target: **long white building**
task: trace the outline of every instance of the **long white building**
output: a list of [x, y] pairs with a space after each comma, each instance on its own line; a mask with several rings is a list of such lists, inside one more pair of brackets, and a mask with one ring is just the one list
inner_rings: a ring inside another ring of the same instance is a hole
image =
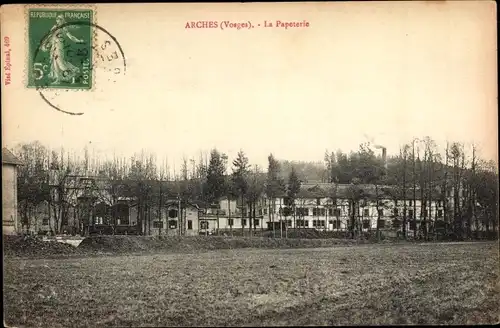
[[[318, 184], [303, 184], [294, 204], [285, 194], [271, 199], [264, 194], [257, 205], [254, 222], [256, 230], [265, 229], [279, 229], [280, 225], [284, 228], [285, 224], [289, 228], [312, 228], [320, 230], [332, 231], [347, 230], [353, 220], [365, 231], [376, 229], [378, 219], [380, 229], [387, 230], [400, 230], [406, 208], [406, 230], [411, 231], [415, 229], [415, 222], [418, 227], [425, 218], [429, 223], [444, 219], [445, 199], [437, 190], [430, 198], [427, 194], [425, 214], [422, 209], [422, 194], [417, 189], [414, 198], [412, 189], [407, 190], [405, 203], [403, 200], [402, 191], [390, 186], [358, 185], [338, 185], [326, 183]], [[225, 198], [220, 201], [219, 219], [219, 229], [234, 229], [249, 228], [250, 216], [246, 207], [241, 205], [237, 200], [229, 200]], [[204, 216], [213, 220], [216, 210], [211, 210]], [[214, 229], [216, 223], [211, 223]]]

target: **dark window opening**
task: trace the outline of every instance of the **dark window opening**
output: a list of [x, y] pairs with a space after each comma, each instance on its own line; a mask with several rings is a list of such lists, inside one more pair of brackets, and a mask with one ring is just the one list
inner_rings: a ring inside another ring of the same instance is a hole
[[415, 221], [411, 221], [410, 224], [410, 230], [416, 230], [416, 223]]
[[325, 227], [325, 220], [313, 220], [313, 227]]
[[296, 223], [297, 221], [297, 226], [302, 227], [308, 227], [308, 220], [297, 220]]
[[340, 227], [340, 221], [334, 220], [330, 220], [329, 224], [330, 222], [331, 226], [332, 224], [334, 229], [339, 229]]

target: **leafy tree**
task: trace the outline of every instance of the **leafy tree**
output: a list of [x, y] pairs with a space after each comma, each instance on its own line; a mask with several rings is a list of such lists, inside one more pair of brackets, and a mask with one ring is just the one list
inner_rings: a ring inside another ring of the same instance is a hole
[[[243, 209], [245, 203], [244, 200], [247, 196], [249, 186], [248, 185], [249, 163], [248, 159], [242, 149], [237, 153], [237, 158], [233, 161], [232, 176], [233, 190], [239, 197], [241, 201], [241, 208]], [[243, 210], [242, 213], [242, 221], [243, 219]], [[242, 224], [242, 232], [243, 230], [243, 226]]]
[[297, 196], [300, 191], [301, 186], [301, 182], [299, 178], [293, 166], [288, 178], [287, 193], [288, 198], [291, 206], [292, 206], [292, 212], [294, 223], [294, 227], [296, 227], [296, 202]]
[[219, 153], [217, 149], [213, 149], [210, 154], [210, 160], [207, 173], [207, 185], [206, 189], [207, 193], [207, 200], [211, 202], [217, 201], [226, 193], [225, 172], [226, 170], [225, 165], [224, 154]]
[[226, 161], [227, 157], [225, 155], [218, 152], [217, 149], [213, 149], [210, 155], [210, 159], [207, 174], [207, 184], [206, 190], [207, 196], [207, 200], [211, 203], [217, 202], [217, 233], [219, 233], [219, 205], [218, 203], [221, 197], [226, 194], [226, 185], [225, 181]]

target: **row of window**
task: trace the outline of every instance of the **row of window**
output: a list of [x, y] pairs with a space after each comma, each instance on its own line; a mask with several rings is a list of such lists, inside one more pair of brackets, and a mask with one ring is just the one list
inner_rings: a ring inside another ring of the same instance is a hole
[[[312, 226], [310, 227], [317, 228], [325, 228], [325, 220], [312, 220]], [[341, 221], [329, 220], [328, 222], [330, 226], [334, 229], [341, 229]], [[305, 220], [296, 220], [297, 227], [302, 227], [306, 228], [309, 227], [309, 221]], [[362, 225], [363, 229], [370, 229], [372, 226], [372, 220], [363, 220]], [[402, 222], [398, 220], [393, 220], [391, 225], [395, 228], [400, 228], [402, 223]], [[379, 228], [384, 229], [386, 226], [386, 220], [380, 219], [379, 222]], [[416, 222], [408, 222], [411, 230], [416, 230]], [[287, 219], [287, 226], [290, 227], [292, 226], [292, 221]], [[268, 221], [268, 225], [270, 224]]]
[[[323, 208], [312, 208], [312, 216], [326, 216], [327, 209]], [[309, 208], [297, 208], [297, 213], [296, 211], [297, 216], [309, 216]], [[328, 209], [328, 216], [337, 217], [341, 215], [341, 209]], [[363, 209], [363, 216], [370, 216], [370, 209]], [[399, 213], [399, 209], [394, 207], [393, 211], [393, 215], [398, 217]], [[408, 209], [407, 212], [408, 217], [413, 217], [413, 209]], [[439, 209], [437, 212], [437, 217], [443, 217], [443, 210]], [[422, 217], [425, 213], [427, 217], [430, 216], [430, 210], [422, 211]], [[378, 213], [380, 216], [384, 216], [384, 209], [378, 209]], [[283, 211], [282, 212], [280, 208], [280, 214], [283, 214], [287, 211]]]
[[[325, 228], [326, 220], [312, 220], [312, 228]], [[303, 220], [299, 219], [295, 221], [297, 227], [309, 227], [309, 220]], [[336, 220], [329, 220], [329, 225], [336, 229], [341, 229], [341, 222]], [[164, 229], [163, 221], [153, 221], [153, 228], [160, 229]], [[177, 229], [177, 220], [168, 220], [168, 227], [171, 229]], [[371, 227], [371, 220], [363, 220], [362, 223], [364, 229], [367, 229]], [[200, 229], [208, 229], [209, 227], [208, 221], [200, 221]], [[399, 228], [401, 226], [401, 222], [398, 220], [393, 220], [391, 225], [395, 228]], [[192, 220], [187, 220], [187, 230], [193, 230], [193, 224]], [[385, 228], [385, 220], [381, 219], [379, 222], [379, 228]], [[257, 219], [254, 219], [254, 227], [259, 227], [261, 222]], [[284, 220], [288, 227], [292, 227], [292, 220]], [[228, 225], [233, 227], [234, 223], [234, 219], [228, 219]], [[415, 229], [415, 222], [409, 222], [410, 226], [410, 229]], [[49, 225], [48, 219], [44, 218], [42, 225]], [[246, 227], [247, 223], [247, 219], [242, 219], [242, 226]], [[268, 226], [270, 226], [271, 222], [267, 222]]]
[[[293, 205], [291, 201], [287, 198], [285, 198], [284, 201], [284, 205], [287, 206], [291, 206]], [[439, 207], [443, 206], [443, 201], [441, 200], [436, 200], [437, 206]], [[321, 198], [317, 198], [316, 201], [316, 205], [318, 206], [322, 205], [321, 202]], [[401, 205], [405, 203], [401, 200], [396, 200], [396, 207], [399, 203]], [[413, 200], [408, 200], [409, 206], [413, 206], [414, 204]]]
[[[326, 220], [312, 220], [311, 223], [312, 223], [311, 227], [316, 228], [325, 228], [326, 226]], [[310, 227], [309, 224], [310, 221], [306, 220], [296, 220], [296, 226], [298, 227], [302, 227], [306, 228]], [[329, 226], [333, 227], [333, 229], [340, 229], [341, 227], [341, 221], [333, 220], [328, 220]], [[368, 227], [369, 229], [371, 220], [363, 220], [363, 228], [367, 229]], [[385, 226], [385, 220], [380, 220], [380, 228], [384, 228]], [[286, 220], [286, 223], [288, 227], [292, 227], [292, 220]], [[269, 221], [267, 225], [270, 225]]]
[[[153, 228], [159, 229], [163, 229], [164, 227], [163, 221], [154, 221], [153, 224]], [[176, 229], [177, 227], [177, 221], [175, 220], [170, 220], [169, 219], [168, 224], [169, 229]], [[204, 221], [200, 221], [200, 228], [203, 229], [207, 229], [208, 227], [208, 222]], [[192, 220], [188, 220], [187, 223], [187, 228], [188, 230], [192, 230], [193, 228], [193, 224]]]
[[[311, 227], [316, 228], [325, 228], [326, 224], [326, 220], [312, 220], [312, 224]], [[328, 222], [330, 226], [334, 229], [341, 229], [341, 221], [335, 220], [329, 220]], [[309, 220], [296, 220], [296, 226], [305, 228], [309, 227]], [[372, 220], [363, 220], [362, 223], [363, 229], [368, 229], [372, 227]], [[208, 221], [200, 221], [200, 229], [209, 229]], [[395, 228], [400, 228], [402, 222], [398, 220], [393, 220], [391, 225]], [[155, 221], [153, 224], [153, 228], [163, 228], [163, 222], [159, 221]], [[177, 221], [171, 220], [169, 223], [169, 228], [173, 229], [177, 228]], [[381, 219], [379, 222], [379, 228], [384, 229], [386, 225], [386, 220]], [[193, 230], [193, 225], [191, 220], [187, 220], [187, 230]], [[292, 220], [284, 220], [284, 222], [288, 227], [292, 227]], [[416, 226], [416, 222], [409, 222], [410, 228], [414, 230]], [[258, 227], [260, 223], [258, 219], [254, 221], [256, 227]], [[246, 226], [247, 220], [243, 218], [243, 226]], [[229, 224], [230, 226], [233, 225], [232, 219], [230, 219]], [[270, 224], [271, 226], [271, 222], [267, 222], [269, 228]]]
[[[317, 228], [325, 228], [326, 222], [326, 220], [312, 220], [312, 227]], [[297, 220], [296, 223], [297, 227], [309, 227], [309, 221], [307, 220]], [[329, 220], [329, 225], [333, 226], [334, 229], [340, 228], [341, 224], [340, 221], [333, 220]], [[290, 227], [291, 225], [291, 220], [289, 225]]]
[[[260, 220], [258, 219], [254, 219], [254, 225], [255, 227], [259, 227], [260, 223]], [[234, 226], [234, 219], [228, 219], [228, 226]], [[247, 226], [247, 219], [240, 219], [242, 220], [241, 225], [243, 226]]]
[[[321, 209], [313, 209], [313, 216], [325, 216], [325, 208]], [[116, 224], [121, 225], [129, 225], [129, 221], [127, 217], [123, 218], [117, 219]], [[329, 216], [340, 216], [340, 209], [329, 209]], [[177, 220], [168, 220], [169, 228], [173, 229], [177, 228]], [[163, 228], [163, 221], [155, 221], [153, 224], [154, 228]], [[103, 217], [96, 217], [94, 224], [103, 224]], [[307, 210], [307, 208], [300, 208], [300, 212], [299, 216], [308, 216], [304, 210]], [[412, 218], [414, 213], [413, 209], [408, 209], [407, 217]], [[438, 210], [437, 215], [438, 219], [443, 217], [443, 210]], [[234, 225], [234, 219], [229, 218], [228, 222], [229, 227]], [[396, 207], [393, 211], [394, 216], [398, 216], [400, 211]], [[254, 219], [254, 226], [259, 227], [260, 223], [259, 219]], [[49, 221], [46, 217], [42, 221], [42, 225], [48, 225]], [[369, 216], [369, 209], [364, 209], [364, 216]], [[247, 226], [247, 219], [242, 219], [242, 226]], [[193, 228], [189, 228], [189, 226], [192, 226], [192, 221], [188, 219], [188, 230]], [[379, 209], [379, 215], [384, 216], [383, 209]], [[302, 220], [297, 220], [297, 222], [306, 222], [305, 225], [306, 227], [308, 221]], [[313, 220], [313, 222], [324, 222], [324, 220]], [[321, 226], [325, 223], [320, 223], [317, 225], [313, 223], [314, 226]], [[429, 211], [427, 210], [425, 214], [429, 217]], [[206, 223], [203, 220], [202, 223]], [[335, 222], [334, 220], [329, 222]]]
[[[323, 208], [312, 208], [312, 216], [326, 216], [327, 210], [328, 210], [328, 216], [340, 216], [342, 211], [338, 208], [332, 209], [334, 208], [327, 209]], [[296, 207], [296, 215], [300, 217], [301, 216], [309, 216], [309, 208], [298, 207], [297, 209]], [[283, 209], [279, 209], [279, 214], [286, 214], [287, 210]]]
[[[154, 221], [153, 224], [153, 228], [163, 229], [163, 222], [161, 221]], [[175, 220], [169, 220], [168, 223], [170, 229], [176, 229], [177, 227], [177, 221]], [[201, 222], [200, 220], [200, 229], [208, 229], [209, 225], [208, 221], [206, 221], [202, 220]], [[193, 224], [192, 220], [187, 220], [187, 227], [188, 231], [193, 229]], [[254, 226], [259, 228], [260, 224], [260, 220], [256, 219], [254, 221]], [[228, 225], [233, 227], [234, 223], [234, 219], [228, 219]], [[247, 219], [242, 219], [242, 226], [246, 226], [247, 224]]]

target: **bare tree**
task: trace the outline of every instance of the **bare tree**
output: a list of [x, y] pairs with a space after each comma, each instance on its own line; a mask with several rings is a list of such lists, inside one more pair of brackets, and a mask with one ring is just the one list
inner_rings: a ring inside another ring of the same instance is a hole
[[35, 212], [37, 207], [45, 202], [49, 201], [48, 177], [47, 172], [48, 164], [47, 148], [37, 141], [24, 144], [19, 144], [14, 151], [23, 164], [18, 169], [17, 185], [18, 189], [19, 212], [22, 224], [29, 231], [31, 226], [34, 222], [36, 229], [38, 226], [38, 217]]
[[138, 210], [137, 211], [137, 234], [145, 234], [147, 230], [149, 233], [151, 228], [150, 226], [152, 199], [152, 190], [151, 181], [157, 180], [157, 171], [156, 160], [154, 156], [150, 154], [148, 155], [143, 151], [139, 154], [135, 154], [131, 159], [130, 171], [128, 177], [134, 184], [134, 194], [137, 201]]
[[[407, 183], [407, 176], [408, 154], [410, 146], [406, 144], [400, 149], [400, 157], [403, 163], [402, 164], [401, 180], [402, 184], [401, 192], [403, 204], [402, 227], [403, 238], [406, 239], [407, 237], [407, 188], [408, 190]], [[397, 198], [395, 201], [397, 209]], [[396, 196], [399, 198], [399, 195]]]

